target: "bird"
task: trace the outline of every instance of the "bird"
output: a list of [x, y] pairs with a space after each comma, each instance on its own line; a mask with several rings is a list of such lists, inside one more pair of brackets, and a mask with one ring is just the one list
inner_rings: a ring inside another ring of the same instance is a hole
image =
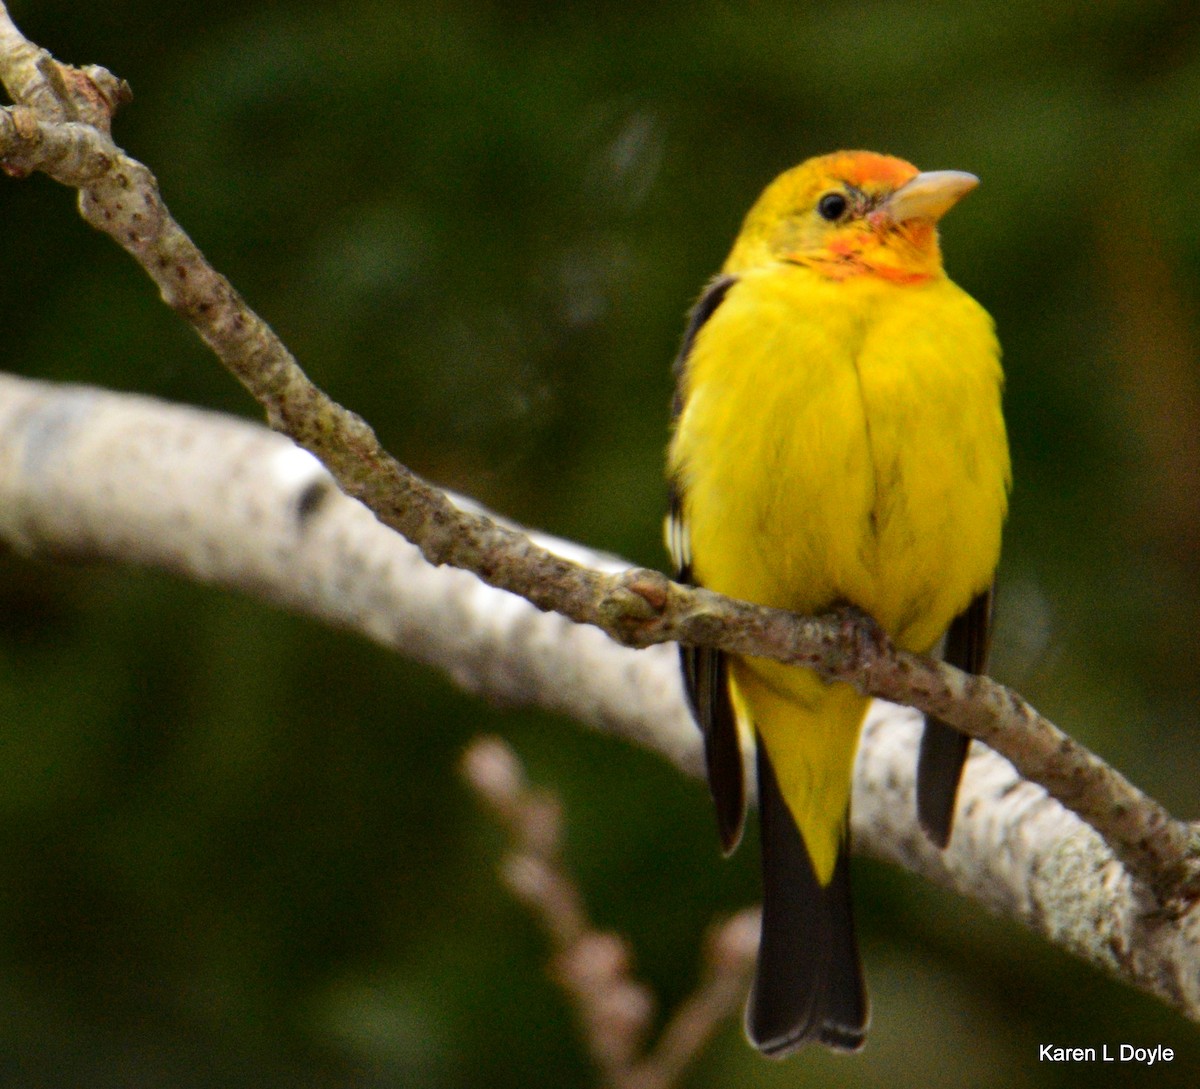
[[[944, 272], [938, 230], [941, 217], [979, 183], [973, 174], [952, 170], [922, 172], [904, 159], [865, 151], [841, 151], [807, 160], [772, 180], [750, 209], [719, 274], [709, 282], [690, 312], [677, 359], [667, 469], [669, 508], [665, 532], [678, 580], [745, 601], [811, 615], [838, 610], [867, 619], [900, 649], [929, 654], [943, 638], [945, 659], [973, 673], [986, 669], [994, 584], [1011, 484], [999, 344], [990, 314]], [[705, 648], [680, 646], [684, 687], [702, 734], [721, 847], [729, 854], [742, 838], [747, 801], [742, 750], [755, 752], [763, 892], [759, 956], [743, 1022], [749, 1039], [763, 1054], [783, 1058], [813, 1041], [846, 1052], [863, 1046], [870, 1016], [853, 921], [849, 866], [849, 809], [854, 758], [869, 700], [844, 682], [827, 682], [807, 668]], [[947, 845], [969, 739], [945, 723], [928, 719], [917, 757], [917, 817], [938, 847]]]

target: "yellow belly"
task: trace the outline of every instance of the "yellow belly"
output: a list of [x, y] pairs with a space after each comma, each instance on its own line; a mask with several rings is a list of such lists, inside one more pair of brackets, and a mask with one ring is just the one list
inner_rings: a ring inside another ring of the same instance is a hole
[[989, 317], [972, 299], [944, 278], [920, 286], [900, 286], [865, 277], [834, 283], [792, 265], [746, 276], [734, 287], [698, 336], [689, 358], [685, 405], [669, 452], [672, 471], [681, 484], [695, 574], [703, 586], [748, 600], [810, 613], [844, 600], [867, 610], [902, 646], [926, 651], [971, 598], [989, 584], [998, 560], [1008, 481], [1008, 456], [1001, 413], [998, 351]]
[[[810, 614], [847, 602], [867, 611], [902, 648], [929, 651], [955, 616], [991, 582], [998, 560], [1009, 477], [1008, 453], [1000, 407], [1001, 372], [991, 320], [971, 298], [943, 277], [921, 285], [898, 285], [868, 276], [833, 282], [798, 266], [782, 265], [742, 277], [697, 335], [688, 359], [684, 406], [670, 447], [670, 466], [681, 492], [697, 582], [733, 597]], [[820, 875], [831, 874], [865, 702], [841, 686], [826, 686], [809, 672], [759, 661], [733, 663], [734, 698], [740, 721], [760, 733]]]

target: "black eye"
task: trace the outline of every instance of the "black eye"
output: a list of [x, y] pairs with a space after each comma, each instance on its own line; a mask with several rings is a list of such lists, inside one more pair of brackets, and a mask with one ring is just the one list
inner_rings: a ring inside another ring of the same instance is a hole
[[817, 203], [817, 210], [819, 215], [826, 220], [833, 222], [839, 220], [846, 212], [848, 205], [847, 198], [840, 192], [831, 192], [822, 196]]

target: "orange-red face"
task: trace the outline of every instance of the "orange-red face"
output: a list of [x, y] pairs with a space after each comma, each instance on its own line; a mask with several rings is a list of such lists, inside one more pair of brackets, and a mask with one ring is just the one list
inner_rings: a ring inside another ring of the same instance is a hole
[[978, 183], [974, 176], [950, 170], [923, 174], [906, 161], [869, 152], [840, 152], [810, 160], [780, 176], [767, 188], [751, 210], [724, 270], [733, 273], [775, 262], [804, 264], [835, 280], [868, 272], [898, 282], [919, 282], [939, 273], [941, 266], [936, 224], [941, 215]]

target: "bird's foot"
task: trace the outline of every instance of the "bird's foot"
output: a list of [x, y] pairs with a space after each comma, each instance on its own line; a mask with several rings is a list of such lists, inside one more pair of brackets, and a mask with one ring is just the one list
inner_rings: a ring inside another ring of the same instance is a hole
[[891, 652], [892, 644], [888, 635], [871, 615], [857, 606], [847, 603], [837, 607], [832, 614], [837, 618], [840, 628], [840, 641], [845, 653], [858, 668], [866, 668]]

